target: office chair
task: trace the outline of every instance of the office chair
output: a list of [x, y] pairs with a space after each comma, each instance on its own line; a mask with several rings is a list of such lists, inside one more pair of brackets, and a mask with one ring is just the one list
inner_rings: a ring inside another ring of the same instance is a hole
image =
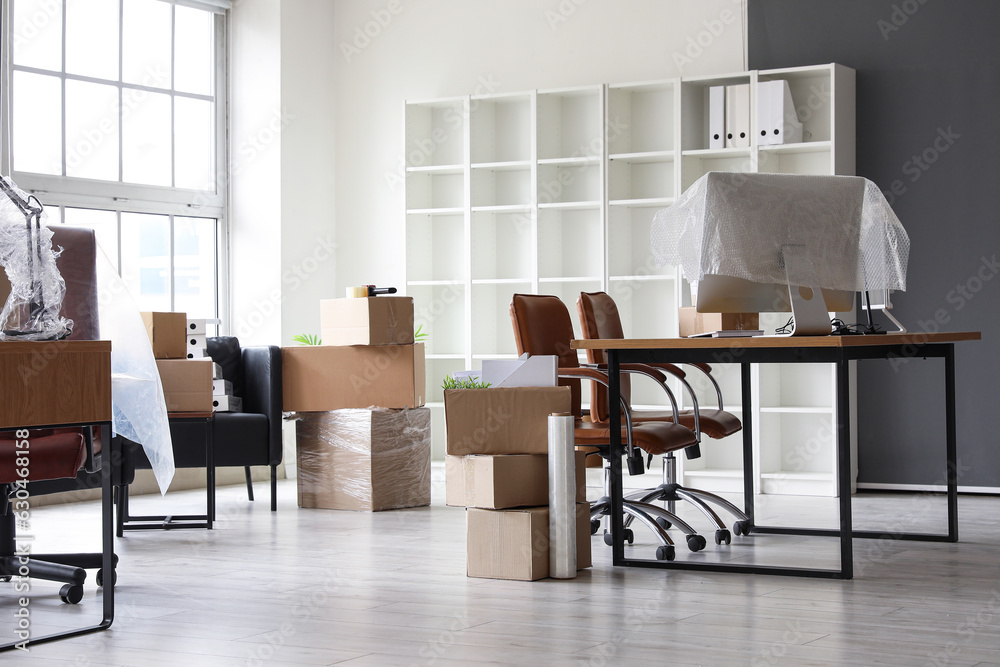
[[[16, 466], [16, 459], [23, 454], [16, 444], [26, 438], [15, 438], [12, 430], [0, 434], [0, 579], [7, 581], [18, 575], [25, 566], [29, 569], [30, 577], [65, 583], [59, 593], [63, 603], [76, 604], [83, 598], [86, 569], [101, 568], [103, 553], [77, 554], [31, 554], [27, 562], [15, 554], [16, 521], [16, 503], [24, 481], [52, 480], [74, 478], [88, 461], [93, 462], [92, 440], [89, 429], [35, 429], [30, 431], [30, 467]], [[103, 585], [103, 571], [98, 569], [97, 586]], [[20, 477], [19, 471], [26, 471], [28, 476]]]
[[[632, 421], [638, 424], [661, 421], [678, 422], [695, 431], [698, 444], [685, 450], [689, 458], [700, 457], [701, 434], [717, 440], [736, 433], [743, 429], [740, 419], [724, 410], [721, 389], [707, 364], [688, 364], [707, 376], [715, 390], [718, 401], [718, 409], [705, 409], [699, 406], [696, 394], [686, 379], [684, 371], [671, 364], [650, 364], [655, 367], [679, 379], [691, 398], [693, 409], [677, 413], [670, 411], [632, 411]], [[671, 512], [677, 500], [686, 501], [696, 507], [717, 526], [715, 538], [717, 544], [730, 543], [731, 536], [724, 522], [707, 503], [711, 502], [734, 515], [733, 532], [739, 535], [748, 533], [749, 517], [727, 500], [709, 492], [684, 487], [676, 482], [676, 460], [672, 451], [663, 454], [663, 482], [656, 488], [638, 492], [628, 496], [641, 502], [666, 501]], [[619, 339], [624, 338], [619, 312], [613, 299], [605, 292], [581, 293], [577, 303], [583, 339]], [[608, 391], [602, 386], [592, 383], [591, 418], [597, 421], [607, 421], [609, 412]], [[588, 363], [607, 368], [605, 351], [587, 349]], [[625, 401], [630, 401], [630, 382], [627, 374], [622, 374], [620, 389]]]
[[[569, 310], [557, 296], [514, 294], [510, 307], [510, 311], [518, 354], [558, 356], [559, 385], [570, 387], [572, 412], [575, 418], [574, 433], [577, 446], [597, 447], [606, 462], [610, 461], [610, 424], [582, 418], [581, 379], [587, 379], [603, 384], [607, 383], [607, 373], [597, 369], [580, 367], [577, 352], [569, 347], [574, 335]], [[673, 422], [659, 421], [633, 425], [629, 420], [629, 411], [625, 405], [625, 425], [621, 434], [629, 454], [638, 454], [638, 448], [651, 453], [662, 454], [691, 446], [696, 443], [695, 434], [677, 420]], [[684, 532], [689, 549], [695, 552], [705, 547], [706, 540], [677, 516], [665, 509], [642, 501], [626, 500], [623, 508], [628, 517], [638, 520], [649, 528], [660, 541], [655, 557], [660, 560], [673, 560], [675, 553], [673, 542], [662, 523], [672, 524]], [[592, 534], [600, 527], [600, 517], [610, 514], [610, 468], [605, 464], [605, 495], [591, 505], [591, 520]], [[622, 370], [649, 374], [665, 382], [665, 377], [655, 369], [641, 365], [628, 365]], [[633, 536], [629, 528], [623, 537], [631, 544]], [[612, 535], [605, 533], [605, 542], [612, 545]]]
[[[30, 429], [27, 436], [30, 446], [30, 467], [16, 466], [19, 453], [17, 432], [8, 430], [0, 433], [0, 579], [8, 580], [21, 574], [21, 556], [15, 557], [16, 503], [25, 487], [30, 496], [70, 489], [69, 481], [84, 474], [100, 487], [102, 462], [100, 429], [95, 434], [89, 426], [68, 428]], [[75, 322], [69, 340], [95, 340], [99, 339], [98, 300], [96, 280], [96, 238], [93, 230], [56, 225], [51, 227], [53, 248], [63, 248], [55, 261], [66, 286], [62, 314]], [[64, 554], [30, 554], [30, 577], [65, 583], [60, 590], [61, 601], [75, 605], [83, 598], [86, 569], [97, 569], [97, 586], [103, 586], [107, 577], [102, 568], [104, 553], [68, 553]], [[38, 639], [32, 638], [32, 643], [80, 633], [69, 631]], [[117, 575], [112, 570], [110, 580], [114, 584]], [[107, 617], [101, 628], [111, 624]], [[118, 564], [116, 554], [111, 563]]]

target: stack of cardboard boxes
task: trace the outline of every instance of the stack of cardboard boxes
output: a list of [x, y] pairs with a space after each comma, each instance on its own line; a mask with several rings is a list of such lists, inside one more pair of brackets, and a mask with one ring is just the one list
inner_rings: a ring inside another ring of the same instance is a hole
[[[570, 389], [565, 387], [512, 387], [450, 390], [444, 392], [447, 428], [446, 504], [467, 508], [467, 576], [530, 581], [547, 577], [549, 568], [548, 465], [548, 414], [570, 412]], [[577, 497], [577, 562], [580, 569], [591, 566], [589, 507], [586, 500], [584, 454], [578, 451], [576, 458]]]
[[413, 340], [413, 303], [411, 297], [377, 297], [325, 300], [320, 303], [322, 345], [287, 347], [282, 350], [283, 388], [283, 410], [296, 413], [298, 506], [373, 511], [428, 505], [430, 501], [430, 412], [424, 405], [425, 380], [424, 345]]
[[213, 387], [214, 365], [210, 358], [188, 358], [187, 325], [186, 313], [158, 312], [143, 312], [141, 315], [150, 340], [160, 377], [168, 412], [207, 412], [213, 410]]

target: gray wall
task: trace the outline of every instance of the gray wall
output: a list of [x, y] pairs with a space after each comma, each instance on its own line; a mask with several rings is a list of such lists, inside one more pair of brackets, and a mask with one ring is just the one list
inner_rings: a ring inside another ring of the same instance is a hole
[[[933, 331], [936, 317], [944, 330], [982, 330], [983, 341], [957, 345], [959, 485], [1000, 487], [1000, 405], [998, 401], [996, 335], [1000, 328], [1000, 185], [1000, 51], [995, 43], [1000, 29], [1000, 1], [984, 0], [749, 0], [749, 68], [760, 69], [837, 62], [857, 70], [857, 174], [873, 180], [886, 194], [911, 239], [907, 292], [894, 295], [894, 314], [912, 331]], [[917, 360], [896, 365], [880, 362], [859, 362], [859, 482], [928, 484], [943, 482], [943, 362]]]

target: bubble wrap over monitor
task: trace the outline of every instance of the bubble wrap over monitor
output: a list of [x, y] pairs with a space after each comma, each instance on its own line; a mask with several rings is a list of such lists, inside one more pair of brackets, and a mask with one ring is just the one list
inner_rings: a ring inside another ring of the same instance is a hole
[[909, 248], [908, 236], [879, 189], [870, 181], [861, 177], [709, 172], [692, 184], [672, 206], [656, 213], [651, 228], [651, 247], [658, 264], [680, 265], [687, 281], [699, 281], [709, 274], [737, 277], [760, 283], [786, 283], [786, 275], [780, 247], [786, 244], [806, 245], [821, 288], [852, 291], [885, 289], [904, 290]]

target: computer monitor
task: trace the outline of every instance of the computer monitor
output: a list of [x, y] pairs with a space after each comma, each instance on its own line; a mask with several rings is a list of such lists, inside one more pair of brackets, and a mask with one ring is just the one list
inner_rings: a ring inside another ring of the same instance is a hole
[[[735, 277], [708, 274], [698, 284], [695, 305], [698, 312], [732, 313], [753, 312], [792, 312], [792, 306], [789, 300], [788, 285], [783, 283], [759, 283]], [[840, 290], [822, 289], [825, 304], [828, 312], [847, 312], [854, 308], [856, 292]]]

